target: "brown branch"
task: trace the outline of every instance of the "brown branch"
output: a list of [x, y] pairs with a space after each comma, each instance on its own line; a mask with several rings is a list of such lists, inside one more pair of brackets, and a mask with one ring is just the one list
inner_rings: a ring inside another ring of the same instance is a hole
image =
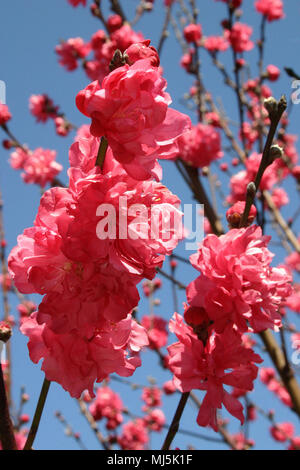
[[171, 424], [169, 428], [168, 432], [161, 450], [169, 450], [170, 447], [178, 431], [181, 417], [182, 415], [190, 393], [189, 392], [181, 393], [181, 397], [175, 413]]
[[271, 331], [268, 330], [259, 334], [269, 354], [276, 369], [279, 374], [282, 381], [291, 398], [293, 405], [293, 410], [300, 418], [300, 388], [293, 371], [291, 367], [286, 362], [285, 356], [282, 350], [278, 344]]
[[14, 435], [13, 426], [10, 417], [9, 411], [9, 407], [6, 393], [4, 380], [1, 362], [0, 363], [0, 439], [2, 446], [2, 450], [17, 450], [17, 447]]

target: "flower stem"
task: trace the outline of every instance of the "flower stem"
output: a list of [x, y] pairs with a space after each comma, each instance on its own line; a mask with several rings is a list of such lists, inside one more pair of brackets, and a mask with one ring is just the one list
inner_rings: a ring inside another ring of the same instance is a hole
[[186, 393], [182, 393], [181, 397], [174, 416], [163, 445], [161, 450], [169, 450], [170, 447], [175, 436], [178, 431], [181, 417], [188, 399], [190, 394], [190, 392], [184, 392]]
[[14, 435], [13, 426], [10, 417], [7, 397], [6, 394], [2, 368], [1, 363], [0, 364], [0, 441], [2, 445], [2, 450], [17, 450], [16, 442]]
[[108, 142], [106, 138], [105, 137], [101, 137], [101, 139], [97, 157], [96, 162], [96, 166], [99, 166], [102, 171], [103, 169], [103, 167], [106, 153], [108, 145]]
[[49, 381], [45, 378], [42, 387], [37, 405], [34, 416], [28, 436], [24, 447], [23, 450], [32, 450], [32, 446], [36, 436], [38, 429], [41, 417], [44, 407], [48, 392], [50, 385], [51, 382]]

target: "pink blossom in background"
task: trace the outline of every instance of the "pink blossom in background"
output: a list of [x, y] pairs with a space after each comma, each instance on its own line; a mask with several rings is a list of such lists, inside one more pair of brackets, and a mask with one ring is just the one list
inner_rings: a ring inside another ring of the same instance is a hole
[[272, 436], [276, 441], [283, 442], [290, 439], [294, 436], [295, 430], [294, 426], [292, 423], [288, 422], [283, 422], [285, 423], [280, 423], [276, 424], [270, 428], [270, 431]]
[[51, 99], [45, 94], [41, 95], [31, 95], [29, 99], [29, 108], [32, 115], [36, 117], [37, 122], [46, 122], [50, 118], [54, 119], [57, 115], [58, 110], [58, 106], [55, 106], [52, 99]]
[[282, 0], [257, 0], [255, 3], [255, 7], [257, 11], [265, 16], [266, 16], [267, 20], [271, 22], [272, 21], [284, 18], [283, 5], [283, 4]]
[[4, 125], [5, 124], [10, 120], [12, 116], [7, 105], [3, 104], [0, 101], [0, 126]]
[[149, 348], [154, 349], [159, 349], [166, 346], [168, 338], [167, 323], [163, 318], [153, 315], [148, 316], [144, 316], [141, 322], [142, 326], [146, 329], [148, 335], [149, 341]]
[[107, 19], [107, 28], [108, 28], [110, 33], [118, 29], [122, 26], [123, 21], [121, 16], [117, 14], [116, 14], [109, 16]]
[[220, 36], [209, 36], [204, 38], [204, 46], [208, 51], [212, 52], [223, 51], [227, 50], [229, 46], [229, 42], [224, 37]]
[[149, 441], [149, 436], [147, 430], [146, 424], [142, 418], [139, 418], [133, 421], [130, 421], [123, 425], [121, 435], [119, 435], [117, 439], [118, 443], [123, 450], [143, 450]]
[[72, 6], [76, 7], [80, 5], [81, 3], [84, 6], [86, 6], [86, 0], [68, 0], [68, 1]]
[[122, 401], [119, 395], [107, 386], [101, 386], [103, 387], [98, 387], [95, 400], [92, 403], [89, 408], [89, 410], [95, 421], [98, 421], [104, 418], [107, 420], [106, 424], [106, 428], [111, 430], [116, 428], [118, 426], [123, 422], [123, 414], [124, 406]]
[[183, 34], [185, 38], [188, 43], [198, 43], [200, 40], [202, 36], [202, 28], [200, 24], [195, 24], [191, 23], [184, 28], [183, 33]]
[[242, 53], [250, 50], [254, 48], [254, 43], [250, 40], [253, 30], [249, 25], [244, 24], [237, 22], [232, 26], [231, 30], [225, 30], [225, 37], [230, 43], [235, 52]]
[[149, 412], [144, 418], [145, 425], [146, 425], [149, 430], [157, 432], [160, 432], [163, 428], [166, 422], [166, 419], [164, 414], [162, 410], [158, 408], [157, 408], [150, 411]]
[[55, 50], [59, 57], [59, 63], [63, 66], [69, 71], [75, 70], [78, 66], [78, 60], [86, 57], [90, 51], [90, 45], [85, 43], [82, 38], [78, 37], [76, 38], [71, 38], [67, 40], [56, 46]]
[[192, 166], [199, 167], [209, 166], [211, 162], [222, 157], [223, 153], [221, 149], [221, 140], [220, 135], [213, 126], [200, 123], [192, 127], [192, 129], [181, 136], [178, 141], [179, 149], [179, 157]]
[[150, 387], [145, 387], [143, 388], [142, 399], [145, 403], [145, 405], [143, 409], [160, 407], [162, 404], [161, 400], [162, 394], [161, 390], [158, 387], [154, 386], [152, 387], [148, 386]]
[[274, 81], [278, 80], [278, 79], [280, 75], [280, 69], [277, 67], [273, 65], [268, 65], [266, 69], [268, 78], [270, 81]]
[[11, 155], [10, 163], [13, 169], [23, 169], [22, 177], [25, 183], [32, 184], [37, 184], [44, 188], [47, 184], [52, 182], [55, 178], [63, 169], [62, 165], [55, 161], [56, 159], [56, 151], [40, 148], [38, 148], [33, 151], [29, 150], [25, 152], [23, 149], [17, 148]]

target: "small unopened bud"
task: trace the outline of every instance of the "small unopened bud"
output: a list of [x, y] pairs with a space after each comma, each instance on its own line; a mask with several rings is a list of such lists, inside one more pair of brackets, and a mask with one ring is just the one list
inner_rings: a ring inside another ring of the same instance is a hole
[[126, 57], [125, 59], [122, 53], [119, 49], [117, 49], [114, 54], [109, 66], [110, 71], [112, 71], [124, 65], [125, 65], [126, 61]]
[[247, 186], [247, 195], [251, 196], [255, 196], [256, 192], [256, 187], [254, 182], [249, 182]]
[[278, 110], [281, 114], [286, 110], [287, 106], [287, 100], [285, 95], [282, 95], [279, 101], [278, 102]]
[[272, 145], [269, 152], [269, 160], [271, 164], [275, 159], [280, 158], [282, 158], [283, 154], [283, 150], [280, 146], [276, 145]]
[[[240, 227], [241, 219], [245, 209], [245, 205], [246, 205], [245, 201], [238, 201], [238, 202], [228, 209], [226, 213], [226, 218], [228, 222], [229, 228], [231, 229]], [[252, 203], [247, 220], [246, 226], [247, 226], [251, 225], [255, 218], [257, 214], [257, 212], [256, 208]]]
[[30, 397], [29, 396], [28, 394], [24, 393], [23, 393], [21, 397], [22, 402], [24, 403], [28, 402]]
[[264, 102], [264, 106], [267, 111], [268, 111], [270, 118], [276, 114], [278, 109], [278, 105], [276, 100], [275, 98], [271, 96], [271, 97], [265, 99]]
[[5, 343], [9, 340], [12, 334], [12, 331], [11, 327], [8, 323], [1, 321], [0, 324], [0, 341], [1, 341]]

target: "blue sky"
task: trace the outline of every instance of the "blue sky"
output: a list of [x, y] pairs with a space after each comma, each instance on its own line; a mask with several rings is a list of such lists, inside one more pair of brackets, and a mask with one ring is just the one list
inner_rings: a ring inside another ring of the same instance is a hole
[[[0, 15], [2, 22], [0, 30], [1, 62], [0, 80], [4, 80], [7, 88], [7, 103], [13, 115], [10, 126], [14, 134], [31, 148], [43, 147], [57, 150], [58, 160], [64, 167], [62, 179], [66, 182], [66, 171], [68, 167], [68, 149], [73, 140], [74, 134], [66, 138], [56, 137], [52, 121], [45, 125], [36, 124], [28, 109], [28, 99], [31, 94], [48, 93], [66, 114], [70, 121], [78, 125], [88, 122], [77, 110], [74, 103], [77, 92], [88, 84], [88, 79], [82, 70], [69, 73], [59, 66], [54, 49], [60, 40], [79, 36], [86, 40], [101, 26], [98, 20], [92, 17], [87, 9], [80, 7], [74, 9], [64, 0], [43, 1], [39, 0], [16, 1], [18, 2], [1, 2]], [[0, 147], [0, 185], [4, 202], [5, 231], [9, 250], [16, 244], [17, 235], [32, 224], [39, 204], [40, 188], [22, 183], [19, 172], [12, 170], [8, 163], [9, 153]], [[80, 414], [76, 403], [58, 384], [52, 384], [35, 446], [39, 449], [76, 449], [77, 445], [64, 435], [62, 427], [54, 417], [55, 410], [60, 410], [76, 431], [80, 430], [84, 442], [89, 449], [98, 449], [97, 441]], [[285, 19], [267, 25], [266, 66], [270, 63], [282, 68], [286, 66], [293, 67], [300, 73], [299, 51], [300, 41], [299, 29], [300, 7], [298, 0], [285, 0]], [[31, 363], [27, 354], [26, 338], [16, 331], [13, 338], [13, 375], [14, 397], [17, 403], [20, 385], [25, 385], [31, 399], [25, 411], [32, 415], [43, 379], [40, 367]], [[196, 123], [196, 116], [184, 106], [182, 98], [194, 81], [179, 66], [181, 51], [172, 34], [165, 44], [160, 60], [168, 83], [168, 91], [173, 99], [173, 107], [190, 114], [192, 121]], [[224, 85], [219, 72], [213, 68], [209, 57], [204, 54], [202, 64], [204, 84], [221, 102], [233, 120], [237, 119], [236, 110], [236, 98]], [[220, 22], [225, 16], [225, 6], [212, 0], [202, 0], [197, 2], [199, 6], [199, 20], [206, 35], [222, 33]], [[154, 12], [145, 16], [135, 28], [157, 45], [164, 18], [162, 0], [157, 0]], [[257, 382], [257, 388], [253, 396], [260, 407], [275, 408], [278, 422], [292, 420], [300, 433], [300, 427], [289, 410], [283, 406]], [[160, 385], [171, 377], [156, 366], [158, 358], [149, 352], [142, 354], [143, 364], [131, 381], [139, 383], [147, 383], [147, 377], [153, 374]], [[164, 173], [163, 182], [186, 203], [192, 202], [190, 194], [171, 163], [163, 162]], [[269, 436], [269, 423], [261, 419], [258, 423], [251, 424], [250, 428], [258, 448], [280, 448]], [[112, 382], [113, 388], [126, 398], [126, 405], [137, 414], [141, 414], [140, 391], [130, 392], [127, 386]], [[260, 16], [255, 12], [253, 0], [245, 1], [243, 21], [254, 26], [253, 38], [258, 38]], [[158, 314], [169, 320], [173, 312], [168, 281], [164, 281], [164, 288], [161, 293], [161, 304], [157, 309]], [[204, 430], [196, 425], [196, 410], [191, 406], [187, 406], [182, 422], [183, 428], [215, 436], [212, 431]], [[200, 449], [216, 448], [216, 445], [179, 435], [174, 444], [183, 449], [190, 443]], [[276, 98], [284, 93], [289, 97], [291, 93], [291, 81], [284, 73], [273, 88]], [[294, 106], [289, 133], [299, 134], [300, 106]], [[164, 409], [169, 423], [178, 397], [164, 398]], [[193, 269], [180, 265], [178, 277], [186, 283], [196, 275]], [[246, 55], [255, 76], [257, 69], [257, 49]], [[298, 197], [293, 181], [289, 180], [285, 184], [293, 199]], [[137, 3], [135, 0], [124, 0], [125, 9], [132, 14]], [[148, 312], [147, 301], [142, 300], [139, 308], [140, 316]], [[153, 448], [160, 448], [162, 437], [152, 436]], [[285, 215], [291, 215], [298, 206], [294, 203], [283, 211]], [[221, 58], [231, 68], [231, 54], [227, 51]], [[275, 246], [277, 264], [286, 254]], [[228, 192], [228, 178], [221, 176], [223, 192]], [[17, 302], [13, 296], [11, 300], [12, 313], [15, 313]], [[178, 248], [177, 253], [188, 256], [182, 248]], [[238, 423], [233, 424], [232, 431], [239, 431]], [[180, 305], [184, 300], [184, 293], [179, 293]], [[108, 1], [102, 0], [106, 13]], [[224, 212], [221, 199], [218, 208]], [[295, 324], [299, 323], [295, 315], [292, 319]], [[231, 157], [225, 156], [229, 162]]]

